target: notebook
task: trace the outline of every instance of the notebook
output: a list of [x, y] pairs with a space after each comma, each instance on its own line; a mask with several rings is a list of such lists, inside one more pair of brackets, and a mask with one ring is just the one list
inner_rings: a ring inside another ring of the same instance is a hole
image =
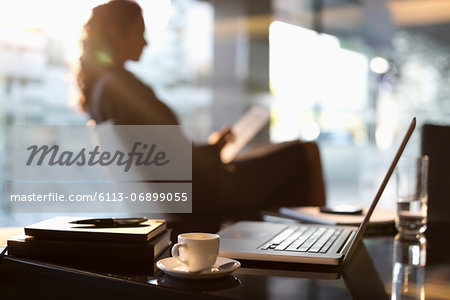
[[252, 261], [265, 261], [299, 263], [323, 265], [344, 265], [351, 257], [365, 231], [374, 210], [394, 170], [396, 165], [414, 130], [417, 120], [413, 118], [409, 127], [385, 176], [364, 218], [359, 227], [345, 226], [335, 226], [300, 224], [287, 224], [279, 223], [242, 221], [229, 226], [217, 233], [221, 236], [220, 256]]
[[165, 220], [150, 219], [142, 223], [135, 226], [101, 227], [89, 225], [72, 224], [68, 222], [84, 218], [76, 217], [69, 217], [59, 216], [36, 223], [25, 227], [24, 231], [26, 235], [42, 238], [78, 239], [85, 240], [111, 241], [122, 242], [145, 242], [150, 240], [167, 229]]

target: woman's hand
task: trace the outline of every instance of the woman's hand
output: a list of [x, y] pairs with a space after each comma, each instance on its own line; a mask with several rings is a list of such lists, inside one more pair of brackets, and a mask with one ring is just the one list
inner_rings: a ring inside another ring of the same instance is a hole
[[223, 128], [218, 131], [216, 131], [211, 134], [208, 139], [208, 143], [213, 146], [214, 146], [220, 151], [228, 142], [233, 141], [235, 137], [231, 130], [229, 126], [224, 126]]

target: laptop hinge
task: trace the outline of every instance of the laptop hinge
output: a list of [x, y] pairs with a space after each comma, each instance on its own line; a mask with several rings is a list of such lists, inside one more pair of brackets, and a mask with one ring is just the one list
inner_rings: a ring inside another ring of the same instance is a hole
[[350, 244], [353, 239], [353, 238], [355, 235], [355, 231], [352, 231], [348, 236], [346, 240], [342, 245], [341, 248], [336, 251], [340, 254], [344, 252], [348, 249]]

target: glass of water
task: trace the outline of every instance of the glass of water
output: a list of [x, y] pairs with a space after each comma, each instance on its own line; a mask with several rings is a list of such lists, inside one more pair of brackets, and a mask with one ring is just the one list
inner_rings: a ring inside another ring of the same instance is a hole
[[429, 160], [428, 156], [424, 155], [416, 158], [401, 158], [396, 169], [397, 195], [397, 202], [396, 227], [398, 231], [401, 235], [417, 235], [422, 233], [426, 230], [427, 224], [428, 194], [427, 186], [428, 178], [428, 168]]

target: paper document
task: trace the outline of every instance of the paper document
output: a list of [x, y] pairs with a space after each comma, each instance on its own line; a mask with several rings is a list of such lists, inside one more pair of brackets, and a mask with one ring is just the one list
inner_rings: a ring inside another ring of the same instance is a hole
[[[348, 215], [324, 213], [320, 212], [320, 207], [283, 207], [279, 210], [281, 214], [300, 220], [307, 222], [330, 225], [343, 225], [358, 226], [362, 221], [368, 209], [364, 209], [364, 215]], [[374, 212], [370, 219], [370, 224], [375, 225], [387, 224], [391, 224], [394, 222], [395, 214], [395, 210], [386, 210], [377, 208]]]
[[235, 137], [233, 141], [229, 142], [222, 148], [221, 153], [221, 159], [223, 163], [228, 163], [232, 161], [237, 155], [245, 146], [262, 128], [270, 119], [270, 113], [269, 109], [259, 106], [252, 106], [231, 129]]

